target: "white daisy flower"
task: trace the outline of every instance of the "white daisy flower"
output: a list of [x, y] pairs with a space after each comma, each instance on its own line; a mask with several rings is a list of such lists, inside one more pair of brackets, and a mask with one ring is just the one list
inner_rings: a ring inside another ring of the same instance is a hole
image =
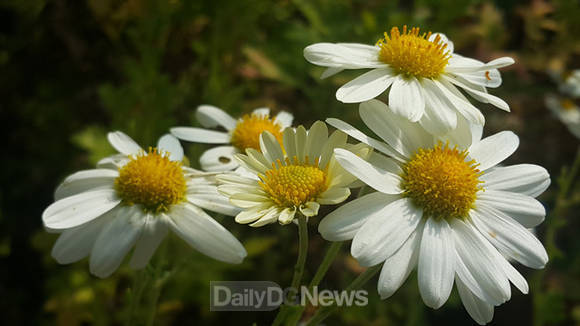
[[562, 76], [559, 85], [559, 91], [571, 97], [576, 98], [580, 97], [580, 68], [567, 73]]
[[528, 292], [527, 282], [503, 255], [532, 268], [542, 268], [548, 260], [547, 253], [536, 237], [526, 229], [536, 226], [544, 220], [546, 210], [535, 198], [551, 184], [547, 171], [540, 166], [525, 164], [501, 167], [496, 166], [513, 153], [519, 145], [518, 136], [506, 130], [481, 140], [481, 126], [473, 126], [472, 131], [464, 120], [454, 132], [444, 137], [431, 136], [417, 123], [410, 122], [397, 116], [380, 101], [372, 100], [360, 105], [360, 115], [365, 124], [385, 142], [369, 137], [340, 120], [329, 119], [328, 123], [393, 158], [383, 157], [368, 163], [345, 149], [335, 149], [336, 160], [348, 171], [377, 191], [348, 203], [326, 216], [319, 225], [319, 231], [325, 239], [332, 241], [352, 240], [351, 253], [362, 266], [373, 266], [384, 262], [378, 284], [378, 291], [383, 299], [391, 296], [402, 284], [413, 269], [417, 268], [420, 293], [427, 306], [438, 309], [445, 303], [455, 283], [465, 307], [474, 320], [480, 324], [488, 323], [493, 317], [493, 307], [506, 301], [511, 297], [510, 280], [523, 294]]
[[333, 154], [334, 148], [348, 148], [361, 157], [367, 158], [371, 149], [363, 144], [356, 145], [347, 145], [347, 134], [336, 131], [329, 136], [326, 124], [317, 120], [308, 132], [302, 125], [295, 129], [288, 128], [283, 131], [283, 150], [277, 138], [265, 131], [260, 138], [260, 146], [261, 152], [252, 148], [246, 149], [246, 155], [240, 154], [235, 156], [247, 171], [253, 174], [253, 178], [230, 174], [224, 174], [217, 177], [221, 184], [217, 190], [230, 199], [231, 203], [244, 209], [235, 218], [236, 222], [256, 227], [276, 222], [287, 224], [293, 221], [297, 213], [309, 217], [317, 215], [320, 205], [333, 205], [344, 201], [350, 194], [349, 186], [357, 179], [344, 170], [336, 161]]
[[502, 81], [497, 69], [515, 63], [512, 58], [504, 57], [485, 63], [453, 53], [453, 43], [442, 34], [420, 33], [417, 27], [408, 30], [405, 25], [402, 34], [396, 26], [373, 46], [353, 43], [317, 43], [304, 48], [304, 57], [311, 63], [329, 68], [323, 73], [322, 79], [346, 69], [372, 69], [341, 87], [336, 94], [337, 99], [346, 103], [359, 103], [375, 98], [390, 87], [388, 99], [390, 109], [399, 115], [413, 122], [419, 121], [424, 128], [435, 134], [443, 134], [455, 128], [457, 124], [457, 113], [473, 123], [484, 125], [484, 117], [457, 88], [462, 89], [479, 101], [490, 104], [509, 112], [509, 105], [500, 98], [487, 93], [486, 87], [499, 87]]
[[246, 255], [245, 249], [234, 236], [200, 208], [204, 208], [233, 216], [239, 211], [230, 205], [224, 197], [217, 193], [215, 181], [207, 174], [182, 165], [183, 151], [177, 139], [170, 135], [166, 135], [159, 139], [158, 146], [145, 151], [127, 135], [117, 131], [108, 134], [109, 142], [120, 154], [99, 161], [97, 169], [81, 171], [67, 177], [55, 192], [55, 202], [43, 212], [42, 219], [47, 230], [61, 233], [52, 250], [52, 256], [61, 264], [72, 263], [90, 255], [90, 273], [102, 278], [109, 276], [118, 268], [126, 254], [135, 246], [130, 262], [131, 267], [137, 269], [144, 268], [170, 229], [197, 250], [215, 259], [230, 263], [240, 263]]
[[560, 98], [553, 95], [548, 95], [545, 99], [545, 104], [561, 122], [565, 124], [570, 132], [580, 139], [580, 108], [576, 105], [574, 101], [568, 98]]
[[220, 126], [226, 129], [226, 132], [189, 127], [179, 127], [171, 128], [171, 133], [178, 138], [186, 141], [211, 144], [231, 144], [227, 146], [218, 146], [204, 152], [200, 158], [200, 163], [203, 170], [217, 172], [236, 169], [240, 164], [234, 158], [235, 154], [242, 153], [248, 148], [259, 149], [259, 136], [264, 131], [268, 131], [281, 141], [282, 131], [287, 127], [291, 126], [293, 121], [293, 115], [284, 111], [279, 112], [274, 118], [269, 118], [270, 110], [266, 108], [259, 108], [237, 120], [232, 117], [224, 111], [216, 107], [208, 105], [202, 105], [197, 108], [196, 117], [203, 127], [212, 128]]

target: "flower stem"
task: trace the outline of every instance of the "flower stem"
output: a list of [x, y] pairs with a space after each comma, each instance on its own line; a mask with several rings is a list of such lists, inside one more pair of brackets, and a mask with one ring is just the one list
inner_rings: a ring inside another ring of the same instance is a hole
[[[367, 282], [380, 270], [382, 265], [379, 264], [369, 268], [358, 276], [344, 291], [352, 291], [360, 289], [363, 285]], [[306, 324], [306, 326], [312, 326], [317, 325], [324, 320], [333, 313], [341, 307], [334, 305], [330, 306], [324, 307], [318, 310], [310, 320]]]
[[[295, 289], [297, 292], [301, 282], [304, 271], [307, 256], [308, 246], [308, 237], [307, 218], [301, 214], [298, 218], [299, 240], [299, 249], [298, 256], [296, 264], [294, 268], [294, 273], [291, 284], [291, 288]], [[291, 307], [285, 304], [283, 304], [280, 308], [278, 313], [272, 325], [275, 326], [280, 325], [285, 322], [286, 319], [291, 316], [292, 311]], [[293, 298], [287, 298], [287, 300], [291, 300]]]

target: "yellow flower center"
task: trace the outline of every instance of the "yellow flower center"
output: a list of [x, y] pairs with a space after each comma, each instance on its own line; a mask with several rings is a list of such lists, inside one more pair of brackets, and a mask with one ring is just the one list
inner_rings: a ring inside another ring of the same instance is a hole
[[476, 193], [483, 189], [479, 176], [483, 173], [476, 168], [478, 164], [474, 160], [466, 161], [467, 151], [460, 151], [456, 148], [449, 148], [447, 144], [440, 143], [432, 149], [419, 149], [403, 167], [402, 180], [401, 186], [404, 191], [404, 195], [410, 198], [418, 206], [422, 208], [426, 217], [445, 218], [466, 218], [476, 199]]
[[262, 132], [268, 131], [274, 135], [280, 144], [282, 144], [282, 131], [283, 127], [277, 122], [275, 122], [266, 115], [250, 114], [252, 115], [244, 115], [238, 123], [232, 133], [231, 142], [235, 147], [242, 151], [248, 148], [252, 148], [260, 151], [259, 138]]
[[568, 99], [562, 99], [560, 105], [561, 103], [562, 108], [567, 111], [573, 110], [576, 106], [575, 104], [572, 100]]
[[308, 162], [307, 156], [304, 163], [300, 163], [295, 156], [293, 163], [287, 158], [284, 166], [279, 159], [277, 163], [272, 163], [272, 169], [265, 172], [265, 175], [260, 175], [261, 182], [259, 181], [260, 186], [269, 194], [271, 199], [278, 205], [282, 207], [289, 207], [300, 206], [308, 202], [313, 201], [323, 192], [327, 189], [326, 178], [326, 172], [318, 168], [318, 160], [312, 166]]
[[184, 199], [186, 191], [186, 181], [182, 169], [182, 163], [169, 160], [168, 153], [160, 153], [158, 149], [150, 147], [148, 152], [142, 152], [135, 156], [124, 166], [119, 171], [119, 175], [115, 181], [115, 189], [125, 204], [129, 205], [138, 204], [142, 205], [145, 210], [156, 213], [167, 212], [171, 206], [178, 203]]
[[446, 50], [447, 44], [443, 43], [439, 35], [430, 41], [431, 32], [425, 33], [419, 35], [419, 27], [414, 27], [409, 31], [405, 24], [402, 35], [397, 27], [391, 28], [390, 35], [384, 32], [384, 39], [380, 39], [376, 44], [380, 47], [379, 60], [390, 65], [397, 73], [418, 78], [437, 78], [444, 70], [450, 58], [450, 53]]

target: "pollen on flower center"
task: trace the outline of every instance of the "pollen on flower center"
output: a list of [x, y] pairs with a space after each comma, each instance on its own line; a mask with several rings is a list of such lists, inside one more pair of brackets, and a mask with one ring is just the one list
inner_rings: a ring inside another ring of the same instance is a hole
[[308, 156], [305, 163], [299, 163], [295, 156], [292, 163], [288, 157], [284, 165], [279, 159], [277, 163], [272, 163], [272, 169], [265, 172], [265, 175], [260, 175], [260, 186], [269, 194], [271, 199], [278, 205], [284, 207], [288, 207], [299, 206], [314, 200], [323, 192], [327, 189], [326, 178], [326, 173], [318, 167], [318, 161], [311, 165], [308, 162]]
[[419, 27], [414, 27], [408, 30], [405, 24], [402, 34], [397, 27], [393, 27], [389, 33], [384, 32], [384, 38], [379, 40], [376, 44], [380, 47], [379, 60], [390, 65], [397, 73], [409, 76], [428, 78], [437, 78], [444, 70], [450, 58], [450, 52], [446, 49], [447, 44], [443, 43], [439, 35], [432, 40], [428, 40], [433, 33], [430, 32], [419, 35]]
[[282, 126], [277, 122], [276, 122], [267, 115], [250, 114], [252, 115], [244, 115], [238, 123], [232, 133], [231, 142], [235, 147], [242, 151], [248, 148], [252, 148], [260, 150], [259, 139], [262, 132], [267, 131], [273, 134], [280, 144], [282, 143]]
[[476, 193], [483, 189], [479, 177], [482, 173], [477, 167], [475, 160], [466, 161], [467, 151], [461, 151], [456, 148], [449, 148], [447, 144], [440, 143], [432, 149], [419, 149], [403, 167], [402, 180], [401, 186], [404, 191], [404, 195], [410, 198], [414, 204], [422, 208], [425, 216], [439, 218], [466, 218], [476, 199]]
[[119, 175], [115, 181], [115, 188], [119, 196], [125, 204], [129, 205], [138, 204], [142, 205], [145, 210], [157, 213], [162, 212], [167, 212], [171, 206], [183, 200], [186, 192], [186, 181], [181, 168], [181, 163], [170, 160], [167, 153], [161, 153], [157, 148], [149, 148], [148, 152], [142, 152], [131, 159], [132, 160], [119, 170]]

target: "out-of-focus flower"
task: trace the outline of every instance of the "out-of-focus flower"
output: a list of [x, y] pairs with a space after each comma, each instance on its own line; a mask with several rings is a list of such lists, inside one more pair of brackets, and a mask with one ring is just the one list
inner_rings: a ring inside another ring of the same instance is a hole
[[408, 30], [406, 25], [401, 33], [396, 26], [373, 46], [353, 43], [317, 43], [304, 48], [304, 56], [311, 63], [329, 68], [323, 73], [322, 79], [346, 69], [373, 69], [340, 87], [336, 93], [337, 100], [348, 103], [357, 103], [367, 101], [378, 96], [390, 87], [388, 102], [390, 109], [399, 115], [413, 122], [418, 121], [425, 129], [435, 134], [444, 134], [457, 126], [458, 115], [466, 118], [469, 122], [484, 125], [484, 116], [458, 89], [462, 89], [478, 101], [491, 104], [509, 112], [509, 105], [500, 98], [487, 93], [487, 87], [499, 87], [502, 81], [498, 68], [514, 64], [513, 58], [504, 57], [485, 63], [453, 53], [453, 44], [444, 34], [420, 33], [417, 27]]
[[548, 95], [545, 99], [545, 103], [548, 108], [554, 113], [559, 120], [565, 124], [570, 132], [580, 139], [580, 110], [573, 100], [568, 98], [562, 98], [552, 95]]
[[326, 216], [318, 226], [323, 238], [333, 241], [352, 240], [351, 253], [364, 267], [384, 263], [378, 283], [378, 291], [382, 298], [390, 297], [406, 279], [412, 270], [417, 268], [419, 288], [423, 300], [429, 307], [438, 308], [445, 304], [455, 282], [465, 308], [476, 322], [483, 325], [492, 319], [494, 307], [511, 298], [510, 281], [523, 293], [528, 293], [528, 283], [503, 255], [532, 268], [543, 268], [548, 260], [547, 252], [539, 241], [527, 228], [535, 227], [545, 219], [545, 208], [534, 198], [543, 192], [551, 182], [545, 169], [536, 165], [524, 164], [502, 167], [496, 165], [512, 154], [519, 145], [518, 136], [506, 130], [481, 140], [481, 126], [469, 125], [463, 121], [453, 133], [440, 137], [428, 133], [418, 124], [399, 118], [380, 101], [372, 100], [359, 105], [361, 118], [384, 142], [368, 137], [340, 120], [329, 119], [328, 123], [389, 156], [371, 163], [344, 149], [335, 150], [336, 159], [344, 168], [377, 191], [350, 202]]
[[217, 190], [228, 197], [231, 203], [244, 209], [235, 218], [236, 222], [258, 227], [277, 221], [281, 224], [289, 224], [298, 213], [308, 217], [317, 216], [320, 205], [329, 205], [341, 203], [350, 195], [349, 187], [356, 179], [336, 162], [333, 152], [334, 148], [349, 148], [362, 159], [369, 156], [371, 152], [370, 148], [364, 144], [350, 145], [346, 143], [347, 135], [337, 130], [329, 136], [326, 124], [318, 120], [308, 131], [302, 126], [295, 129], [287, 128], [283, 133], [283, 150], [275, 136], [265, 131], [260, 138], [260, 152], [252, 148], [246, 149], [246, 154], [235, 155], [242, 165], [253, 177], [246, 177], [233, 174], [224, 174], [217, 177], [222, 184]]
[[574, 98], [580, 97], [580, 69], [577, 69], [563, 75], [559, 84], [559, 91], [568, 96]]
[[226, 129], [226, 132], [189, 127], [179, 127], [171, 128], [171, 133], [178, 138], [192, 142], [214, 144], [231, 144], [227, 146], [218, 146], [204, 152], [200, 158], [200, 164], [205, 171], [226, 171], [235, 169], [240, 165], [234, 158], [235, 153], [242, 153], [248, 148], [259, 149], [259, 137], [262, 132], [267, 131], [273, 134], [278, 140], [282, 140], [282, 130], [292, 125], [293, 115], [284, 111], [279, 112], [274, 118], [269, 118], [270, 111], [267, 107], [254, 110], [251, 114], [245, 115], [236, 120], [224, 111], [216, 107], [208, 105], [201, 105], [196, 112], [196, 117], [202, 126], [209, 128], [220, 126]]
[[43, 212], [42, 219], [47, 230], [61, 233], [52, 250], [53, 257], [61, 264], [72, 263], [90, 255], [90, 272], [101, 278], [109, 276], [118, 268], [126, 254], [135, 246], [130, 262], [131, 267], [137, 269], [144, 268], [170, 229], [193, 247], [203, 253], [218, 260], [231, 263], [240, 263], [246, 255], [245, 249], [235, 237], [199, 207], [234, 216], [239, 211], [217, 192], [214, 177], [182, 165], [183, 150], [175, 137], [166, 135], [159, 139], [157, 147], [145, 151], [127, 135], [117, 131], [108, 134], [109, 143], [120, 153], [100, 161], [96, 169], [81, 171], [67, 177], [54, 193], [56, 201]]

